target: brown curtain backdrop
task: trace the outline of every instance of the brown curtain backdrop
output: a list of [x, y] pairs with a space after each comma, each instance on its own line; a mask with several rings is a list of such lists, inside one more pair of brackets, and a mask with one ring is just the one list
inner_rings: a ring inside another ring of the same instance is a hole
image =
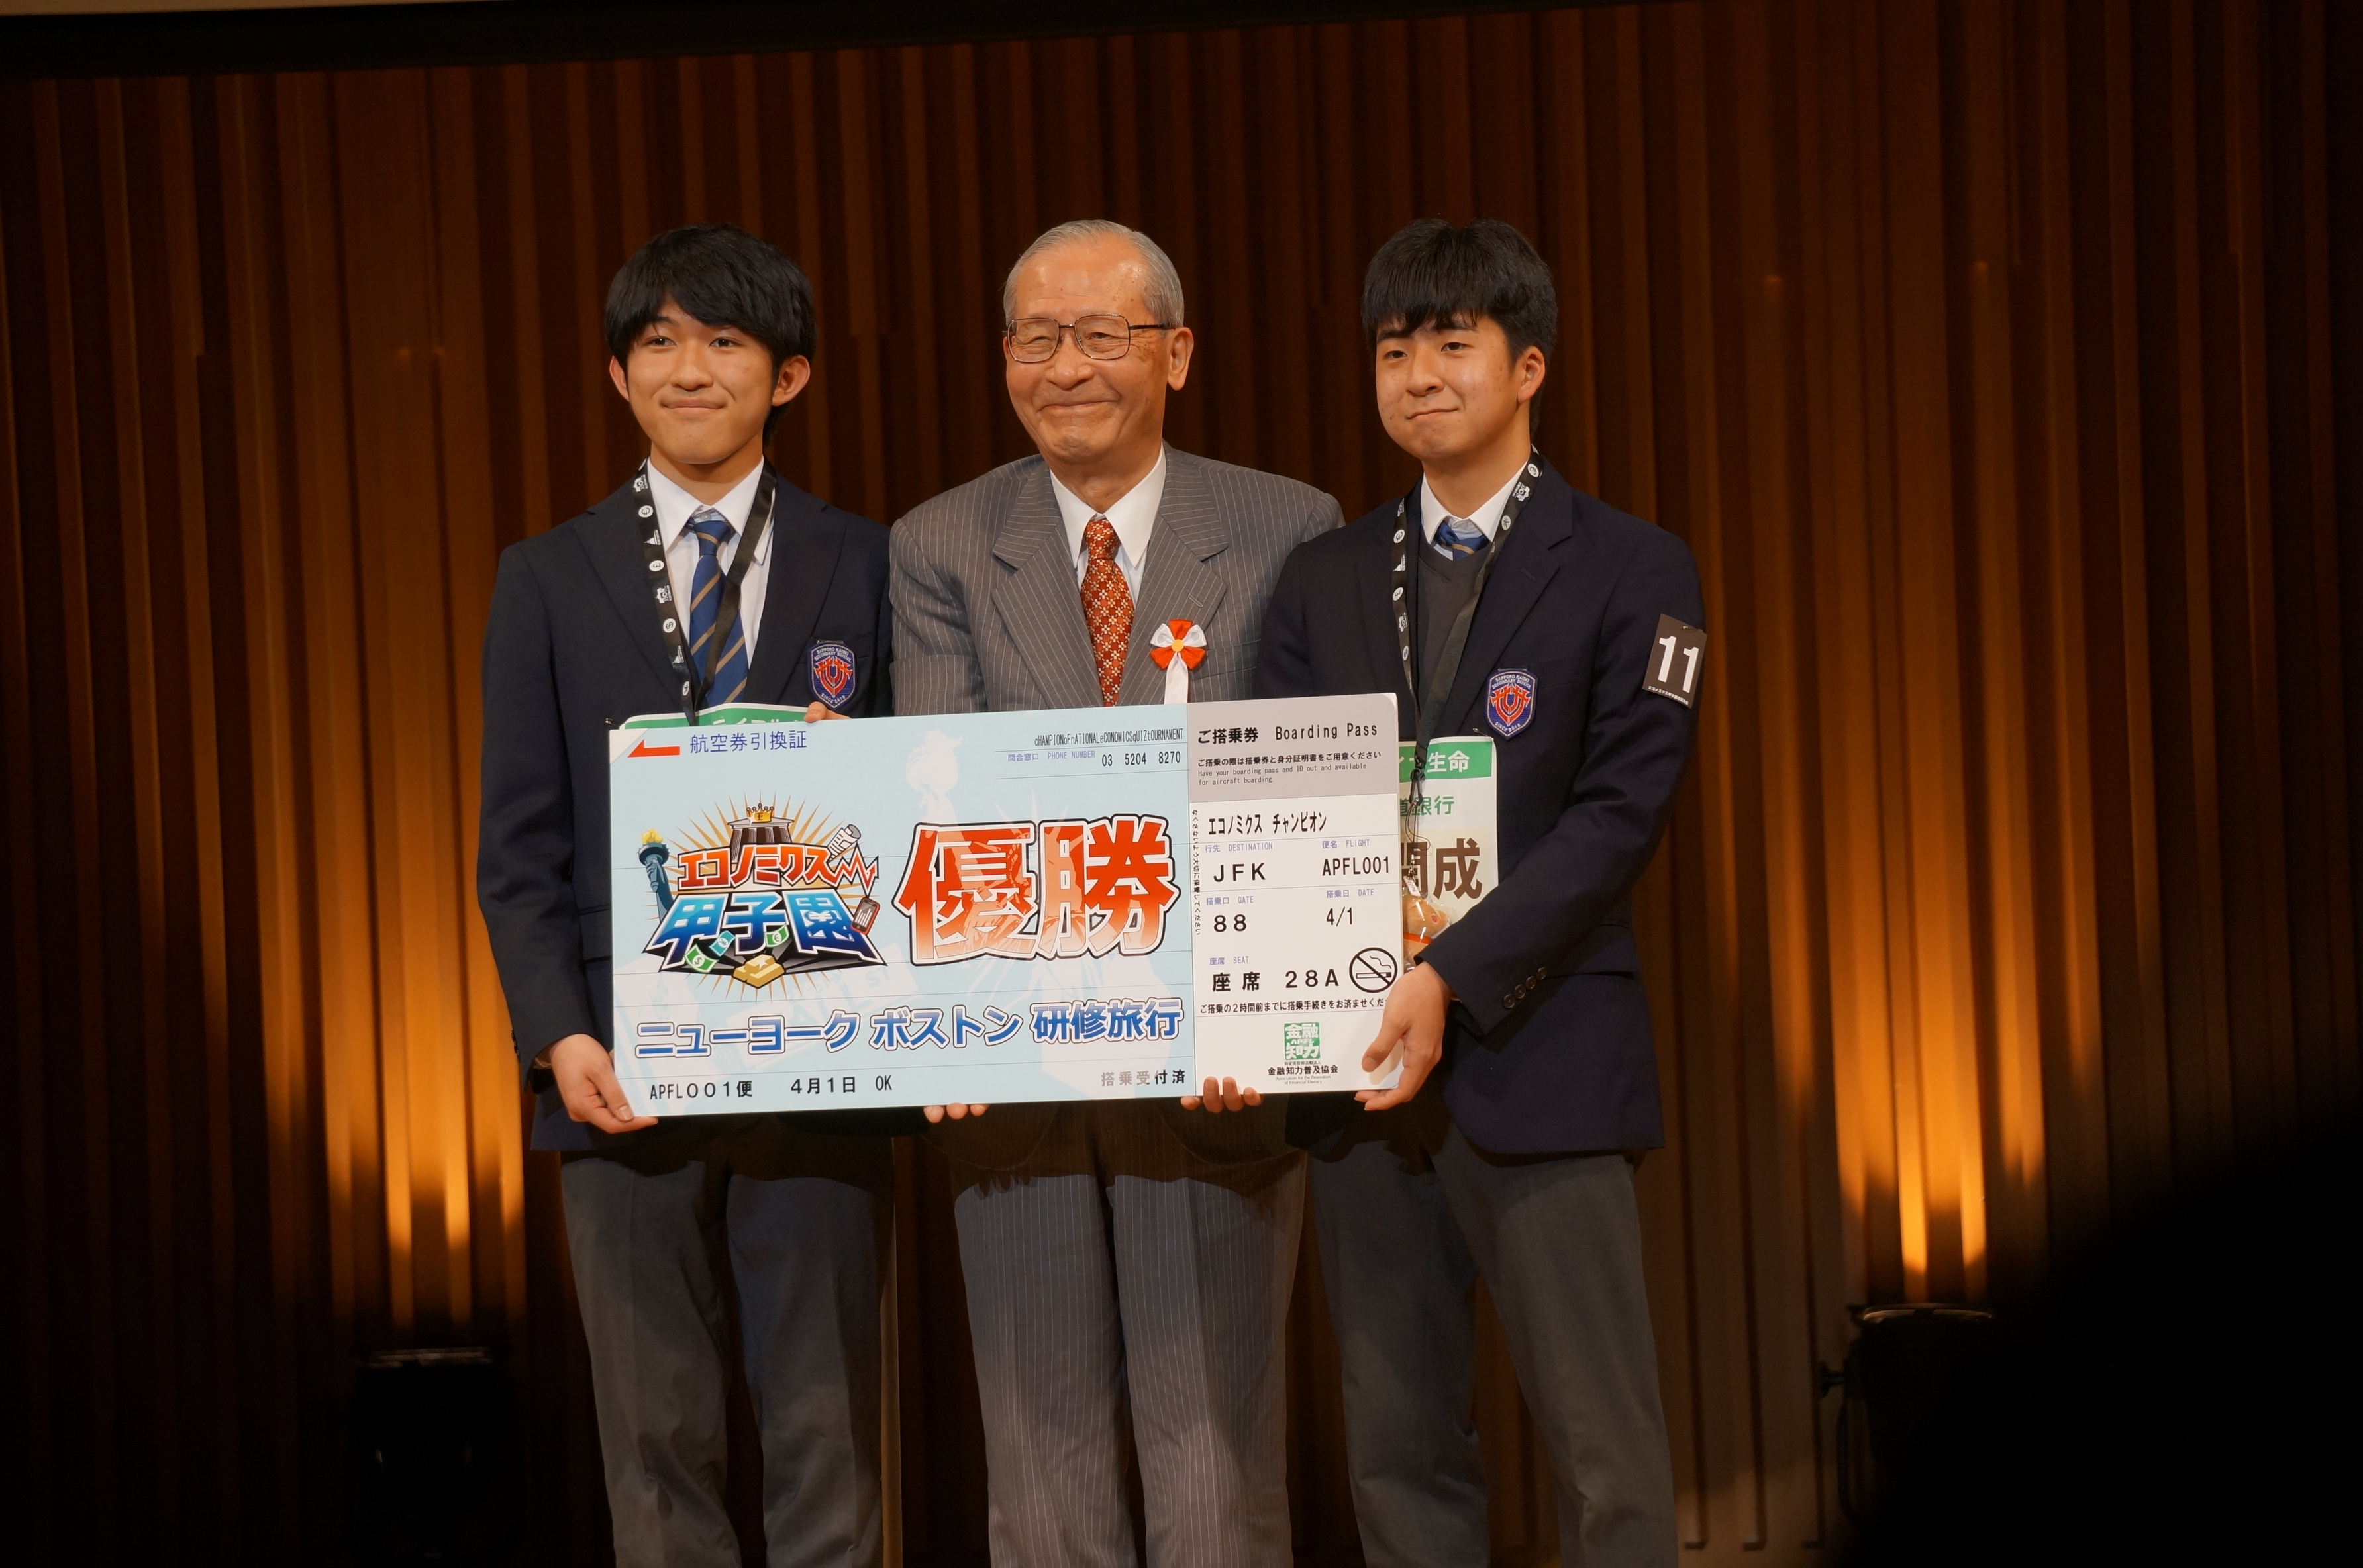
[[[882, 520], [1025, 449], [997, 372], [997, 286], [1013, 254], [1051, 222], [1103, 213], [1145, 226], [1178, 261], [1202, 349], [1173, 441], [1326, 487], [1357, 514], [1410, 480], [1371, 415], [1355, 297], [1370, 249], [1414, 215], [1511, 219], [1552, 259], [1564, 301], [1541, 440], [1575, 481], [1684, 536], [1703, 567], [1714, 640], [1694, 774], [1639, 902], [1671, 1139], [1639, 1176], [1687, 1562], [1819, 1562], [1840, 1528], [1818, 1364], [1843, 1357], [1849, 1302], [2004, 1297], [2130, 1201], [2352, 1112], [2358, 1099], [2356, 893], [2363, 557], [2348, 452], [2363, 451], [2361, 233], [2363, 17], [2322, 0], [1715, 0], [1432, 20], [754, 56], [11, 84], [0, 96], [0, 788], [5, 788], [16, 1207], [0, 1330], [11, 1348], [6, 1513], [26, 1562], [334, 1562], [353, 1358], [393, 1346], [492, 1345], [520, 1392], [530, 1562], [603, 1561], [604, 1506], [550, 1163], [526, 1154], [509, 1032], [473, 900], [479, 644], [497, 553], [610, 490], [641, 450], [594, 330], [610, 273], [653, 230], [727, 218], [778, 241], [814, 274], [825, 326], [815, 387], [783, 423], [775, 458], [811, 490]], [[982, 1465], [941, 1170], [906, 1146], [898, 1274], [904, 1560], [982, 1561]], [[1301, 1553], [1352, 1562], [1335, 1370], [1308, 1246], [1287, 1386]], [[1503, 1562], [1553, 1552], [1548, 1474], [1495, 1338], [1480, 1376]], [[2195, 1347], [2188, 1376], [2216, 1375], [2247, 1346]]]

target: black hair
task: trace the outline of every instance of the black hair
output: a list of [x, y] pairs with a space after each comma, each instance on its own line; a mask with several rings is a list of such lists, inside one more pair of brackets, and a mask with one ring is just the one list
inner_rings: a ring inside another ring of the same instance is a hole
[[[774, 246], [731, 224], [681, 226], [651, 237], [617, 271], [607, 293], [603, 325], [610, 353], [622, 364], [642, 330], [663, 311], [668, 297], [691, 316], [708, 325], [731, 326], [761, 345], [770, 355], [773, 372], [790, 359], [814, 355], [815, 317], [810, 281], [794, 261]], [[771, 408], [764, 427], [767, 439], [785, 405]]]
[[1361, 323], [1368, 350], [1374, 350], [1381, 336], [1408, 335], [1431, 326], [1473, 324], [1488, 316], [1503, 329], [1513, 362], [1529, 348], [1539, 347], [1548, 356], [1554, 348], [1558, 321], [1556, 291], [1549, 268], [1522, 233], [1503, 221], [1481, 218], [1459, 226], [1439, 218], [1425, 218], [1407, 225], [1380, 247], [1368, 267], [1361, 300]]

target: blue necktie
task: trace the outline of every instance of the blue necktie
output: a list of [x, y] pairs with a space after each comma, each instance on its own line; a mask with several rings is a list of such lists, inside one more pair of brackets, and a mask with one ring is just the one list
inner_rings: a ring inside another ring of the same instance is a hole
[[[718, 557], [719, 547], [737, 532], [724, 516], [709, 506], [693, 513], [686, 526], [698, 541], [699, 556], [693, 570], [688, 617], [689, 649], [693, 666], [700, 671], [706, 668], [708, 646], [716, 628], [724, 573]], [[749, 668], [742, 612], [729, 631], [730, 642], [716, 667], [714, 680], [703, 706], [711, 707], [737, 701], [746, 684]]]
[[1482, 530], [1470, 521], [1447, 516], [1439, 525], [1432, 547], [1449, 560], [1466, 558], [1484, 548], [1490, 542]]

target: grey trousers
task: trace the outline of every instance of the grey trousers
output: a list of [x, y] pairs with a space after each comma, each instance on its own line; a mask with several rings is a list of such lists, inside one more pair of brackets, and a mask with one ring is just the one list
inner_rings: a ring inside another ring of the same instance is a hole
[[[1137, 1562], [1125, 1483], [1127, 1454], [1138, 1456], [1148, 1559], [1153, 1568], [1282, 1568], [1292, 1561], [1285, 1435], [1283, 1331], [1299, 1241], [1304, 1190], [1304, 1158], [1271, 1136], [1263, 1156], [1219, 1165], [1180, 1141], [1170, 1123], [1172, 1107], [1116, 1102], [1061, 1107], [1042, 1143], [1012, 1167], [988, 1170], [961, 1163], [958, 1140], [945, 1140], [960, 1189], [954, 1200], [988, 1450], [991, 1557], [997, 1568], [1129, 1568]], [[1248, 1118], [1212, 1118], [1245, 1132]]]
[[1341, 1356], [1348, 1464], [1361, 1540], [1369, 1568], [1483, 1568], [1489, 1554], [1485, 1486], [1471, 1415], [1474, 1281], [1481, 1273], [1491, 1288], [1525, 1402], [1544, 1439], [1559, 1490], [1560, 1562], [1569, 1568], [1670, 1568], [1678, 1557], [1670, 1464], [1643, 1275], [1640, 1231], [1629, 1164], [1622, 1154], [1502, 1157], [1478, 1151], [1426, 1101], [1414, 1101], [1315, 1151], [1311, 1180], [1325, 1286]]
[[800, 1132], [782, 1120], [680, 1118], [602, 1154], [569, 1156], [560, 1177], [572, 1268], [589, 1349], [617, 1568], [738, 1568], [741, 1554], [725, 1505], [727, 1317], [721, 1279], [734, 1283], [743, 1358], [760, 1438], [764, 1526], [769, 1568], [881, 1562], [881, 1273], [892, 1216], [892, 1160], [885, 1139], [833, 1138]]

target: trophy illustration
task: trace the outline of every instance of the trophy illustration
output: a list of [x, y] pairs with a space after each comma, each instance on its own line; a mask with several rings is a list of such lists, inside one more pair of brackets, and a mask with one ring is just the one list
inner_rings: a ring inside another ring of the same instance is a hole
[[748, 818], [731, 821], [728, 848], [731, 864], [737, 865], [742, 846], [762, 845], [784, 845], [793, 842], [790, 824], [774, 821], [774, 812], [770, 806], [754, 807]]

